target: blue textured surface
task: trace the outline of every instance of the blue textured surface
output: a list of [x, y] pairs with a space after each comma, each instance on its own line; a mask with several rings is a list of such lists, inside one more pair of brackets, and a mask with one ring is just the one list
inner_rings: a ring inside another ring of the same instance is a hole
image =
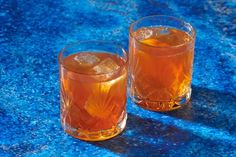
[[[216, 1], [210, 0], [180, 0], [176, 1], [134, 0], [104, 0], [103, 2], [94, 0], [50, 0], [43, 0], [39, 1], [33, 0], [26, 1], [20, 0], [0, 0], [0, 156], [136, 156], [232, 156], [236, 156], [236, 20], [236, 2], [232, 0], [220, 0]], [[66, 135], [61, 129], [59, 115], [59, 86], [57, 56], [61, 48], [68, 43], [86, 39], [94, 39], [115, 40], [127, 48], [128, 44], [128, 27], [131, 22], [144, 15], [163, 14], [176, 16], [191, 22], [197, 30], [197, 36], [195, 54], [192, 101], [189, 106], [180, 110], [168, 113], [157, 113], [143, 110], [128, 100], [127, 109], [129, 114], [127, 128], [121, 135], [108, 141], [91, 143], [78, 140]]]

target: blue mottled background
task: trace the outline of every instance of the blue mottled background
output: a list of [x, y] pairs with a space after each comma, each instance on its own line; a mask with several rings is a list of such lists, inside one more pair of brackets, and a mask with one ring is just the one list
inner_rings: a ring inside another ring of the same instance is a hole
[[[236, 157], [236, 19], [236, 0], [172, 0], [168, 1], [162, 0], [106, 0], [102, 1], [91, 0], [0, 0], [0, 157], [17, 156], [184, 156], [231, 156]], [[160, 14], [171, 15], [182, 18], [190, 22], [195, 26], [197, 33], [193, 81], [193, 91], [191, 104], [187, 107], [177, 111], [166, 113], [157, 113], [144, 110], [138, 107], [128, 99], [127, 108], [129, 116], [126, 130], [119, 136], [105, 142], [83, 142], [66, 135], [61, 129], [59, 115], [59, 87], [57, 57], [60, 50], [66, 44], [80, 40], [89, 39], [96, 39], [113, 40], [119, 42], [127, 49], [128, 43], [128, 28], [131, 22], [141, 17], [154, 14]]]

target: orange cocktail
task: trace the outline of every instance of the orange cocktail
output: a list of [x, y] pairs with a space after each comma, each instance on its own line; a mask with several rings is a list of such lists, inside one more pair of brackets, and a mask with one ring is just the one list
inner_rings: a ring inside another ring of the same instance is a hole
[[[69, 134], [80, 139], [91, 141], [105, 140], [114, 136], [121, 132], [124, 129], [126, 121], [126, 93], [127, 71], [127, 58], [120, 56], [116, 53], [100, 51], [89, 51], [83, 50], [87, 52], [76, 52], [69, 55], [60, 60], [61, 100], [61, 120], [64, 130]], [[126, 53], [124, 51], [120, 53]]]
[[[129, 47], [130, 55], [130, 68], [131, 76], [130, 80], [131, 86], [130, 93], [132, 100], [140, 106], [150, 110], [161, 111], [165, 111], [177, 109], [189, 101], [191, 93], [191, 88], [192, 70], [194, 51], [194, 35], [191, 35], [190, 33], [172, 26], [162, 24], [160, 25], [147, 26], [148, 20], [152, 20], [148, 23], [156, 22], [157, 24], [159, 19], [164, 18], [163, 16], [152, 16], [142, 19], [146, 21], [146, 25], [142, 27], [134, 27], [143, 21], [138, 21], [131, 26], [130, 33], [130, 43]], [[169, 18], [168, 20], [178, 20]]]

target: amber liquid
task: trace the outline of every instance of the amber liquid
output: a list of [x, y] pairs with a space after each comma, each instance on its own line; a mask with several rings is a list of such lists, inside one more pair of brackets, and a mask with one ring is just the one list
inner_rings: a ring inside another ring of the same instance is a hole
[[150, 27], [148, 28], [142, 28], [138, 30], [131, 34], [130, 39], [130, 60], [131, 82], [131, 98], [139, 105], [144, 108], [156, 111], [167, 111], [176, 109], [180, 107], [183, 103], [187, 103], [190, 97], [191, 91], [191, 86], [192, 70], [194, 47], [193, 49], [194, 42], [191, 36], [183, 31], [172, 28], [160, 27]]
[[71, 135], [80, 139], [91, 141], [96, 141], [110, 138], [123, 131], [117, 125], [125, 118], [126, 114], [125, 103], [126, 105], [126, 92], [127, 70], [124, 60], [116, 55], [105, 53], [93, 53], [84, 52], [67, 56], [69, 57], [64, 58], [60, 68], [61, 84], [61, 119], [64, 130]]

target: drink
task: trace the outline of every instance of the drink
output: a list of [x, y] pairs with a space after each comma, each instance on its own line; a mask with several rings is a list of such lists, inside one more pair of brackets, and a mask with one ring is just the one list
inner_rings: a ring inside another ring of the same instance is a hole
[[120, 133], [124, 128], [126, 120], [126, 92], [127, 70], [127, 66], [125, 60], [115, 54], [99, 52], [79, 52], [65, 57], [62, 62], [60, 67], [61, 85], [61, 120], [64, 130], [69, 134], [77, 138], [90, 141], [96, 141], [108, 139]]
[[133, 32], [130, 36], [130, 58], [131, 84], [130, 93], [132, 100], [140, 106], [147, 109], [158, 111], [167, 111], [176, 109], [187, 103], [189, 101], [191, 92], [192, 64], [193, 64], [194, 48], [193, 49], [194, 40], [192, 36], [181, 30], [169, 27], [158, 26], [160, 27], [143, 27]]

